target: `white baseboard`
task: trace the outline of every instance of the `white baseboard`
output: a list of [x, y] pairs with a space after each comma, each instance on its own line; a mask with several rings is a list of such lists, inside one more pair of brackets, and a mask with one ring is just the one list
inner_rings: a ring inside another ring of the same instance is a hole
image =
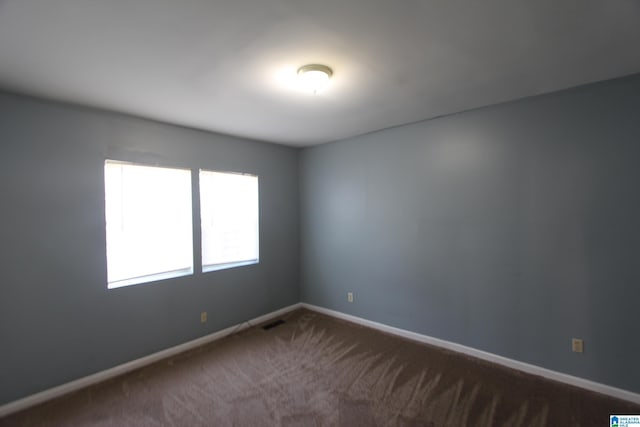
[[0, 406], [0, 418], [41, 403], [123, 374], [186, 351], [220, 339], [232, 333], [238, 332], [256, 324], [261, 323], [301, 307], [301, 302], [292, 305], [255, 318], [196, 339], [149, 355], [114, 367], [52, 388]]
[[518, 361], [444, 340], [405, 330], [329, 309], [305, 303], [297, 303], [202, 337], [117, 366], [55, 387], [0, 406], [0, 418], [19, 411], [114, 377], [186, 351], [220, 339], [232, 333], [238, 332], [256, 324], [272, 319], [299, 308], [304, 308], [416, 341], [429, 344], [461, 353], [511, 368], [614, 397], [620, 399], [640, 404], [640, 395], [632, 392]]
[[616, 398], [640, 404], [640, 394], [621, 389], [537, 366], [515, 360], [455, 343], [421, 334], [390, 326], [333, 310], [305, 303], [300, 305], [310, 310], [355, 323], [412, 340], [436, 346], [471, 356], [524, 372], [603, 394]]

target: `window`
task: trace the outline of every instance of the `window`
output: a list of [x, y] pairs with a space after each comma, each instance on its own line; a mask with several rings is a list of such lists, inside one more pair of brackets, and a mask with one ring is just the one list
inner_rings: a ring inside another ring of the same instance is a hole
[[199, 170], [202, 243], [202, 260], [203, 272], [249, 264], [257, 263], [259, 258], [259, 219], [258, 196], [258, 177], [253, 175], [219, 172]]
[[108, 288], [114, 288], [189, 274], [193, 274], [193, 244], [191, 176], [190, 170], [146, 166], [107, 160], [105, 164], [105, 204]]
[[[192, 274], [194, 270], [191, 170], [159, 167], [105, 160], [105, 204], [108, 289]], [[258, 176], [200, 170], [199, 176], [202, 249], [202, 272], [258, 263], [259, 239]]]

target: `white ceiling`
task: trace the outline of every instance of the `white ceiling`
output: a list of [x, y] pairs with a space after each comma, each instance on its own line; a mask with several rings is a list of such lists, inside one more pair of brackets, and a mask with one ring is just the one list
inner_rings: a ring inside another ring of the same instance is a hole
[[[313, 145], [463, 110], [640, 72], [640, 0], [166, 0], [0, 0], [0, 88], [113, 110], [192, 127], [295, 146]], [[299, 66], [309, 63], [323, 63], [333, 68], [334, 75], [328, 90], [315, 96], [293, 90], [286, 82]]]

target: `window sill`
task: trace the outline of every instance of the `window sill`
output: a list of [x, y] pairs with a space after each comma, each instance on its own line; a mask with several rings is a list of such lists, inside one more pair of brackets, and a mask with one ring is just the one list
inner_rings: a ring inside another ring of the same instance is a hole
[[256, 264], [258, 264], [260, 260], [251, 260], [219, 264], [203, 266], [201, 271], [204, 273], [221, 270]]
[[185, 276], [193, 274], [193, 268], [188, 268], [190, 269], [185, 269], [155, 274], [127, 279], [108, 283], [108, 289], [112, 289], [129, 286], [145, 283], [154, 282], [167, 279]]

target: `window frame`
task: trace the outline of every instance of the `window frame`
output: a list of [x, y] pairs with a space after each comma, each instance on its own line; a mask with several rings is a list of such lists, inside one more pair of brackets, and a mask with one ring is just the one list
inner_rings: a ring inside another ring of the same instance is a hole
[[[261, 220], [260, 207], [260, 178], [258, 174], [253, 173], [201, 168], [194, 168], [154, 164], [137, 161], [120, 160], [105, 158], [103, 164], [103, 186], [105, 203], [103, 212], [105, 216], [105, 252], [107, 289], [111, 290], [134, 285], [156, 282], [174, 278], [197, 275], [222, 270], [258, 264], [260, 263], [260, 224]], [[125, 165], [163, 169], [184, 171], [189, 173], [189, 178], [190, 244], [191, 263], [189, 267], [109, 281], [109, 231], [107, 223], [108, 212], [107, 191], [107, 164]], [[219, 174], [245, 176], [255, 178], [255, 201], [250, 202], [255, 205], [255, 258], [222, 262], [213, 264], [205, 264], [203, 250], [205, 232], [203, 228], [201, 176], [202, 172]]]
[[[198, 213], [200, 221], [200, 266], [202, 274], [206, 273], [245, 266], [260, 264], [260, 178], [258, 174], [243, 172], [199, 168], [197, 176], [198, 178], [198, 202], [199, 206]], [[251, 259], [237, 260], [211, 264], [205, 264], [204, 259], [204, 236], [202, 198], [203, 197], [202, 184], [202, 173], [210, 173], [232, 175], [251, 177], [256, 178], [256, 190], [255, 211], [256, 226], [255, 235], [256, 239], [255, 248], [255, 258]]]
[[[129, 161], [123, 161], [108, 158], [104, 160], [103, 167], [105, 206], [104, 212], [105, 216], [105, 248], [107, 275], [107, 289], [113, 289], [147, 283], [157, 282], [168, 279], [193, 275], [196, 270], [194, 247], [195, 249], [194, 232], [194, 209], [193, 192], [194, 188], [193, 181], [193, 170], [189, 168], [160, 165]], [[168, 170], [189, 172], [189, 186], [188, 190], [189, 206], [188, 204], [189, 216], [188, 232], [190, 266], [166, 271], [162, 271], [110, 281], [109, 278], [109, 230], [107, 220], [108, 220], [107, 179], [107, 164], [135, 166], [136, 167], [163, 169]]]

